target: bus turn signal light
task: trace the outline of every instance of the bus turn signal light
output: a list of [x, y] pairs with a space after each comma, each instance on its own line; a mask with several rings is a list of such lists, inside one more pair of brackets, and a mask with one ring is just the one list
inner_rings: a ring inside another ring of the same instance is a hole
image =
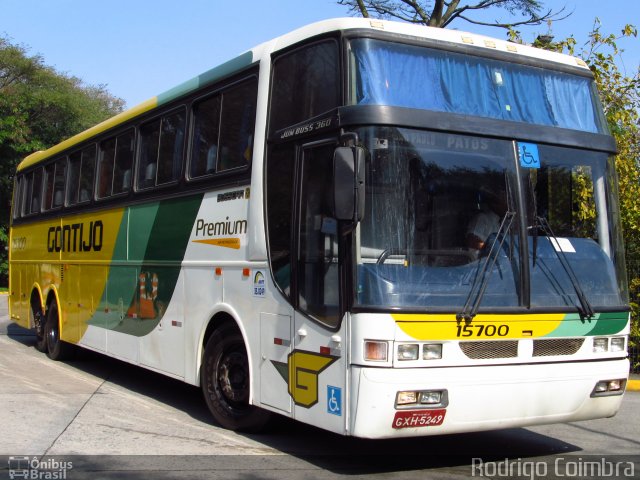
[[364, 348], [364, 354], [365, 360], [374, 361], [387, 361], [388, 343], [384, 341], [365, 341]]

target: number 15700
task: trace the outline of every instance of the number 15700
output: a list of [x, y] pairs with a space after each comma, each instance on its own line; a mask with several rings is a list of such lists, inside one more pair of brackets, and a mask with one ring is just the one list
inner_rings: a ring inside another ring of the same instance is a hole
[[489, 325], [479, 324], [475, 324], [471, 325], [457, 325], [457, 337], [504, 337], [508, 335], [509, 331], [509, 326], [504, 324], [500, 325], [488, 324]]

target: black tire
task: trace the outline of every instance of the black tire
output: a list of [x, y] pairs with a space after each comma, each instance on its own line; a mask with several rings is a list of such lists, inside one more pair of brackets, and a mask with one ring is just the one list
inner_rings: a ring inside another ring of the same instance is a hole
[[217, 422], [223, 427], [231, 430], [247, 432], [258, 432], [264, 428], [270, 417], [270, 413], [257, 407], [249, 405], [250, 379], [249, 365], [244, 341], [240, 332], [232, 324], [226, 324], [215, 331], [209, 339], [206, 346], [201, 371], [201, 386], [208, 408]]
[[40, 308], [36, 307], [31, 309], [31, 314], [33, 317], [33, 323], [35, 327], [36, 339], [35, 348], [39, 351], [45, 353], [47, 350], [47, 342], [45, 332], [45, 318]]
[[71, 358], [74, 352], [74, 346], [60, 339], [59, 319], [57, 303], [52, 300], [47, 311], [47, 317], [45, 327], [45, 336], [47, 349], [46, 353], [49, 358], [56, 361], [59, 361]]

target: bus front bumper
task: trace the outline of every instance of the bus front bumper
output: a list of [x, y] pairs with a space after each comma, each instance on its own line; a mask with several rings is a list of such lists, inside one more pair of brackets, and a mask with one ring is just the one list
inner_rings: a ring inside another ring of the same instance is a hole
[[[352, 399], [351, 435], [366, 438], [386, 438], [459, 433], [593, 419], [614, 416], [618, 410], [622, 399], [622, 391], [602, 396], [592, 396], [596, 384], [603, 380], [628, 379], [629, 363], [626, 358], [605, 361], [512, 365], [499, 365], [476, 367], [401, 369], [352, 366], [352, 377], [356, 393]], [[418, 405], [396, 406], [398, 392], [446, 391], [444, 404], [432, 406]]]

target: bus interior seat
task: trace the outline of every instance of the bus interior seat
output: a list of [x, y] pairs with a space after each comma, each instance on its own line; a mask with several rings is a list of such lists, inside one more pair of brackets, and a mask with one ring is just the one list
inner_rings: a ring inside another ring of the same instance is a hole
[[79, 196], [79, 202], [85, 202], [90, 200], [90, 194], [88, 189], [84, 188], [83, 187], [80, 191]]
[[131, 169], [127, 169], [123, 172], [122, 179], [122, 187], [121, 192], [125, 192], [129, 190], [131, 181]]
[[52, 206], [54, 207], [58, 207], [63, 205], [64, 201], [64, 195], [62, 190], [56, 190], [54, 194], [53, 204]]
[[146, 167], [145, 171], [145, 175], [143, 185], [144, 188], [155, 186], [157, 164], [154, 162], [150, 162]]

